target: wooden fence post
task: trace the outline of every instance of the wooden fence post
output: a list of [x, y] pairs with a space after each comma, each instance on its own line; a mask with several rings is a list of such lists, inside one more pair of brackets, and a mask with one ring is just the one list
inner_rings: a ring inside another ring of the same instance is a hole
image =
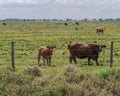
[[113, 41], [111, 41], [110, 52], [110, 68], [112, 68], [113, 58]]
[[11, 59], [12, 63], [11, 61], [13, 71], [15, 71], [15, 67], [14, 58], [14, 42], [11, 42]]

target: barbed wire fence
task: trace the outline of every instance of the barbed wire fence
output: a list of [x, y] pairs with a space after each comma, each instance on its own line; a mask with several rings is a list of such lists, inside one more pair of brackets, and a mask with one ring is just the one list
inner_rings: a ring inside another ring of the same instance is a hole
[[[118, 54], [119, 53], [120, 49], [119, 48], [115, 48], [114, 45], [115, 45], [113, 41], [112, 42], [111, 40], [109, 49], [106, 50], [110, 50], [109, 53], [110, 54], [106, 61], [109, 63], [110, 64], [108, 64], [110, 68], [112, 68], [114, 63], [114, 57], [118, 56], [117, 57], [117, 60], [120, 61], [119, 58], [120, 54]], [[9, 55], [11, 60], [8, 60], [8, 64], [11, 64], [11, 66], [14, 72], [15, 70], [16, 66], [15, 68], [16, 65], [16, 62], [14, 61], [18, 61], [17, 60], [22, 58], [17, 58], [14, 56], [15, 54], [16, 49], [15, 49], [14, 45], [15, 46], [14, 42], [11, 42], [10, 47], [8, 47], [12, 49], [11, 50], [9, 54], [11, 55]], [[37, 51], [38, 51], [36, 48], [36, 53], [35, 51], [36, 55], [36, 58], [35, 56], [36, 60], [36, 61], [35, 61], [37, 65], [37, 58], [36, 59], [37, 55]], [[63, 56], [66, 52], [62, 52]], [[117, 52], [115, 51], [119, 52], [117, 54], [113, 52]], [[8, 55], [4, 53], [5, 54], [0, 54], [3, 55]], [[4, 60], [2, 60], [3, 62], [4, 65]], [[55, 54], [60, 55], [58, 53]], [[104, 59], [104, 55], [102, 58]], [[21, 62], [25, 62], [23, 61], [21, 60]], [[22, 54], [25, 55], [27, 54]], [[1, 57], [0, 59], [2, 59]], [[2, 46], [1, 45], [1, 47], [2, 47]], [[23, 58], [24, 58], [24, 57], [23, 56]], [[28, 58], [29, 58], [29, 57], [28, 56]]]

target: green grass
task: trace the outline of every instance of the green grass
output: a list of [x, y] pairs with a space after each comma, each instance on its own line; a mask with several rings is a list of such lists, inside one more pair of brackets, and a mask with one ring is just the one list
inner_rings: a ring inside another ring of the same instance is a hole
[[[80, 21], [80, 25], [74, 25], [69, 21], [68, 26], [62, 25], [57, 25], [53, 22], [16, 22], [14, 23], [8, 22], [7, 25], [2, 25], [2, 21], [0, 24], [0, 91], [0, 95], [3, 96], [7, 95], [8, 96], [19, 96], [16, 94], [20, 94], [20, 96], [58, 96], [55, 94], [59, 94], [59, 96], [63, 96], [63, 94], [67, 94], [64, 96], [70, 96], [73, 92], [73, 96], [77, 96], [78, 94], [82, 94], [79, 96], [83, 96], [87, 94], [94, 94], [98, 95], [107, 96], [114, 95], [112, 92], [115, 91], [116, 96], [119, 96], [118, 89], [119, 91], [118, 85], [120, 85], [119, 78], [119, 74], [120, 60], [120, 38], [119, 40], [120, 35], [119, 30], [120, 32], [120, 23], [116, 21], [106, 21], [100, 22], [86, 21]], [[96, 66], [95, 62], [91, 60], [91, 66], [87, 66], [87, 59], [77, 59], [78, 64], [74, 65], [80, 70], [76, 73], [64, 73], [64, 68], [69, 65], [70, 65], [69, 60], [69, 53], [67, 47], [68, 41], [74, 41], [84, 43], [90, 43], [103, 44], [107, 46], [100, 54], [99, 59], [100, 66]], [[45, 66], [43, 65], [38, 67], [44, 76], [40, 77], [37, 77], [32, 74], [26, 76], [23, 72], [25, 67], [28, 66], [32, 66], [37, 65], [37, 61], [38, 47], [43, 46], [50, 45], [55, 45], [56, 47], [53, 54], [52, 59], [52, 66]], [[14, 42], [15, 54], [15, 61], [16, 71], [14, 72], [11, 71], [11, 44], [12, 40]], [[109, 69], [110, 49], [110, 41], [114, 41], [114, 48], [113, 69]], [[95, 30], [97, 26], [102, 26], [106, 28], [104, 34], [96, 34], [96, 30]], [[89, 82], [94, 79], [96, 80], [92, 83]], [[114, 72], [113, 70], [119, 70]], [[114, 82], [119, 82], [114, 84]], [[110, 88], [110, 84], [113, 84], [111, 86]], [[116, 87], [117, 93], [115, 90]], [[93, 83], [95, 83], [95, 87]], [[109, 77], [112, 76], [112, 78]]]
[[[0, 95], [3, 96], [7, 95], [8, 96], [32, 96], [77, 96], [98, 96], [102, 94], [104, 96], [119, 96], [120, 94], [119, 89], [120, 91], [120, 86], [119, 88], [120, 82], [120, 68], [116, 68], [110, 69], [105, 67], [105, 68], [98, 71], [98, 67], [96, 68], [95, 68], [88, 66], [91, 68], [85, 67], [87, 68], [83, 67], [83, 68], [71, 65], [69, 65], [61, 67], [61, 72], [58, 68], [60, 67], [48, 67], [48, 66], [40, 68], [36, 66], [20, 67], [23, 69], [15, 72], [12, 72], [10, 67], [5, 67], [0, 70]], [[89, 71], [92, 70], [96, 71], [96, 73], [93, 73], [93, 71]]]
[[[68, 26], [62, 25], [56, 25], [52, 22], [53, 23], [47, 22], [28, 22], [12, 23], [10, 22], [5, 25], [0, 24], [0, 51], [1, 59], [0, 63], [1, 65], [8, 64], [10, 63], [11, 45], [11, 41], [15, 42], [15, 63], [18, 65], [30, 65], [37, 64], [36, 60], [37, 56], [37, 52], [39, 47], [41, 46], [45, 46], [50, 44], [52, 45], [56, 45], [56, 48], [54, 52], [53, 59], [53, 65], [62, 64], [67, 64], [69, 63], [68, 58], [69, 54], [67, 49], [67, 45], [69, 41], [75, 41], [85, 43], [93, 43], [104, 44], [108, 47], [105, 49], [104, 49], [100, 56], [101, 61], [105, 61], [103, 63], [104, 65], [108, 64], [109, 56], [110, 52], [110, 42], [113, 41], [114, 41], [114, 49], [115, 47], [114, 54], [115, 52], [114, 56], [115, 62], [114, 60], [115, 65], [120, 61], [119, 58], [119, 49], [120, 43], [119, 45], [120, 40], [119, 39], [120, 35], [119, 33], [120, 27], [119, 29], [120, 23], [115, 21], [111, 22], [82, 22], [81, 20], [80, 25], [71, 25], [73, 24], [69, 22], [69, 24]], [[103, 34], [96, 34], [95, 30], [97, 26], [104, 26], [105, 28], [105, 33]], [[77, 31], [76, 29], [77, 27]]]

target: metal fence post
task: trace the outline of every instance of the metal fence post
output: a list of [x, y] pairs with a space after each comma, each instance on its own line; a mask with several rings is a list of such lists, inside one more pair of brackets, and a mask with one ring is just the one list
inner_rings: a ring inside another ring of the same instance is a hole
[[113, 58], [113, 41], [111, 41], [110, 52], [110, 68], [112, 68]]
[[11, 62], [13, 71], [15, 71], [15, 67], [14, 58], [14, 42], [11, 42]]

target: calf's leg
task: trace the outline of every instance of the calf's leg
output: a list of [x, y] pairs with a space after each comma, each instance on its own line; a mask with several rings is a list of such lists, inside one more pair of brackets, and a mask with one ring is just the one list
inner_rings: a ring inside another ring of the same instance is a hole
[[39, 64], [41, 57], [41, 56], [42, 55], [38, 54], [38, 65], [41, 65]]
[[49, 66], [51, 66], [51, 57], [49, 60]]
[[43, 63], [45, 66], [45, 63], [46, 59], [44, 57], [43, 59]]
[[51, 57], [47, 57], [47, 65], [50, 66], [51, 66]]

